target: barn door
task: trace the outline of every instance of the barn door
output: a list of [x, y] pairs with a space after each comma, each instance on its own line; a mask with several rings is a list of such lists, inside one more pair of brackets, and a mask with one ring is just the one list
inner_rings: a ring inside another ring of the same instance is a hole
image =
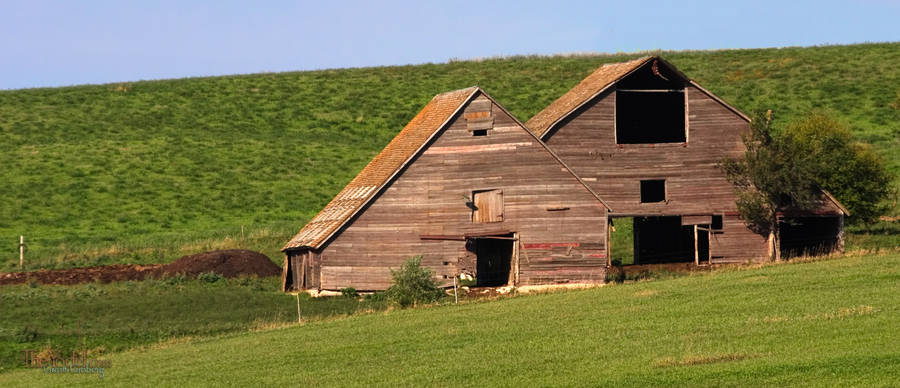
[[503, 221], [503, 197], [502, 190], [486, 190], [482, 191], [477, 191], [473, 193], [473, 204], [474, 202], [473, 219], [473, 223], [480, 223], [499, 222]]

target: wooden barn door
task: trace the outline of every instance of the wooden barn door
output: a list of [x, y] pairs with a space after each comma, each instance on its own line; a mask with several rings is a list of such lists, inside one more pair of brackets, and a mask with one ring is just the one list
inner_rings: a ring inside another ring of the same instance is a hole
[[480, 223], [499, 222], [503, 221], [503, 195], [502, 190], [487, 190], [483, 191], [477, 191], [473, 193], [473, 200], [474, 204], [473, 219], [473, 223]]

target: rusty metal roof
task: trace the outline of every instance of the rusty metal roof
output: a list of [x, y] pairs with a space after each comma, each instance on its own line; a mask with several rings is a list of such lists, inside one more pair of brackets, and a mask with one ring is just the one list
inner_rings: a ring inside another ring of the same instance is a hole
[[284, 246], [282, 250], [303, 247], [318, 248], [335, 232], [371, 199], [427, 142], [454, 114], [463, 104], [479, 90], [477, 86], [436, 95], [400, 132], [351, 182]]

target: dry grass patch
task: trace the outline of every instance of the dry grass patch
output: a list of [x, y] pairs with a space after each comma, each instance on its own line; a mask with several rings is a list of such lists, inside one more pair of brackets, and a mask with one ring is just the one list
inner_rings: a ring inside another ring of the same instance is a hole
[[656, 295], [660, 292], [650, 289], [647, 290], [645, 290], [639, 291], [635, 293], [634, 294], [635, 297], [646, 297]]
[[869, 305], [858, 305], [860, 306], [846, 307], [821, 313], [811, 314], [807, 314], [802, 316], [794, 317], [778, 315], [776, 316], [752, 317], [749, 319], [750, 323], [776, 323], [796, 321], [815, 321], [841, 319], [874, 314], [881, 310]]
[[672, 367], [689, 366], [711, 364], [729, 362], [739, 361], [747, 359], [761, 357], [761, 355], [740, 353], [724, 353], [726, 354], [708, 355], [691, 355], [680, 358], [668, 357], [656, 360], [653, 362], [653, 366], [659, 368]]

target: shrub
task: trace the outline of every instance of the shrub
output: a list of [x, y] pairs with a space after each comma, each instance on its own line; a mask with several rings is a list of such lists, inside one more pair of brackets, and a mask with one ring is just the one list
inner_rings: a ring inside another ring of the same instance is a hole
[[224, 279], [222, 276], [214, 272], [205, 272], [198, 275], [197, 279], [207, 283], [216, 283]]
[[436, 301], [441, 298], [444, 294], [443, 290], [438, 287], [433, 277], [433, 271], [421, 267], [421, 262], [422, 256], [416, 256], [405, 261], [398, 271], [391, 270], [393, 281], [393, 285], [389, 287], [386, 293], [387, 298], [392, 302], [404, 307], [412, 306], [422, 303], [431, 303]]
[[343, 297], [354, 298], [358, 296], [357, 290], [355, 288], [351, 287], [345, 287], [347, 288], [342, 288], [340, 291]]
[[626, 274], [622, 266], [622, 263], [620, 259], [615, 259], [610, 263], [612, 264], [608, 269], [606, 276], [606, 282], [611, 283], [623, 283], [626, 279]]

